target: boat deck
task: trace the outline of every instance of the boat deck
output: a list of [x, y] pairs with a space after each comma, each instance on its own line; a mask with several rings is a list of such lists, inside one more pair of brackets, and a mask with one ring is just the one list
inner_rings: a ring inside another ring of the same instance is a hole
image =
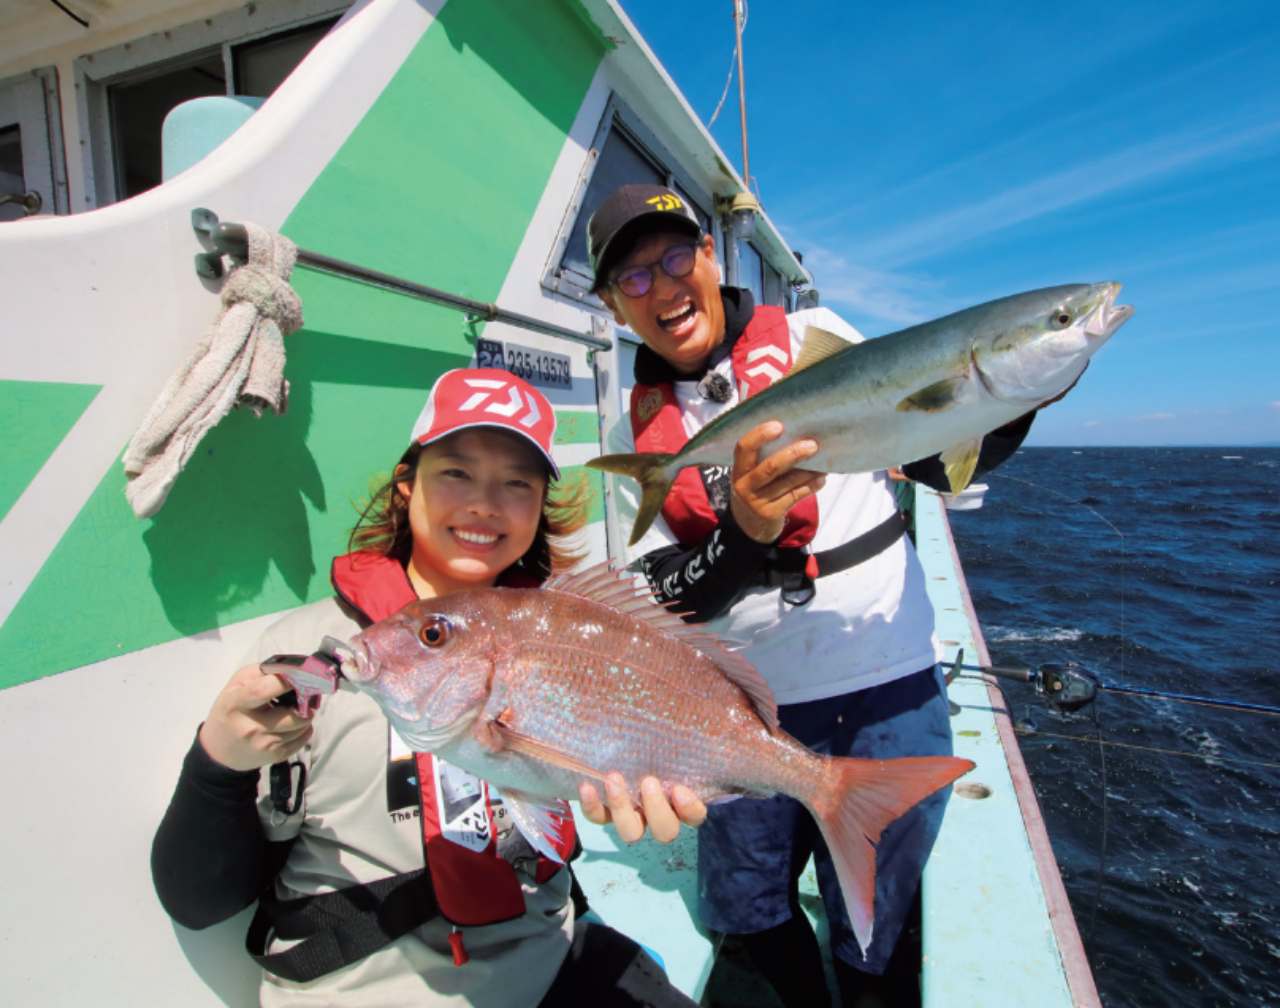
[[[1037, 1004], [1046, 1007], [1099, 1004], [1023, 764], [997, 692], [976, 672], [963, 673], [949, 686], [949, 695], [959, 709], [953, 718], [956, 753], [978, 764], [958, 785], [924, 878], [924, 935], [923, 1004], [951, 1007]], [[669, 847], [646, 843], [626, 848], [612, 832], [583, 823], [584, 856], [574, 867], [595, 911], [604, 920], [657, 953], [676, 985], [694, 997], [702, 997], [714, 966], [720, 939], [696, 922], [696, 836], [687, 831]], [[917, 546], [937, 615], [937, 633], [951, 663], [962, 648], [967, 666], [986, 662], [986, 654], [939, 495], [918, 487], [915, 510]], [[802, 882], [802, 901], [821, 926], [811, 865]]]

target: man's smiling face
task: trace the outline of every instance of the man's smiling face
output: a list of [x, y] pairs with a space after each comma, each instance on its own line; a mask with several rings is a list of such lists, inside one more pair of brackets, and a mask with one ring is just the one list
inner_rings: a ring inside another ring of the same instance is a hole
[[646, 294], [637, 298], [628, 297], [613, 285], [600, 289], [600, 296], [619, 324], [627, 326], [647, 345], [683, 374], [700, 370], [708, 355], [725, 337], [725, 317], [719, 289], [719, 275], [712, 236], [704, 236], [697, 252], [695, 266], [689, 274], [680, 278], [671, 278], [658, 264], [671, 246], [693, 242], [689, 236], [671, 233], [658, 233], [641, 237], [627, 256], [610, 270], [611, 280], [629, 267], [646, 264], [653, 274], [653, 284]]

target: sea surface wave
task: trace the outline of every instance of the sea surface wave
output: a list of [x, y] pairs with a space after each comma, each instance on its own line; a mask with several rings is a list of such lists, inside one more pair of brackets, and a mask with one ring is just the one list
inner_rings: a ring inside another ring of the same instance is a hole
[[[982, 509], [949, 514], [968, 583], [994, 664], [1078, 661], [1107, 684], [1280, 708], [1280, 538], [1280, 448], [1094, 448], [1026, 449], [990, 476]], [[1107, 1007], [1280, 1005], [1280, 878], [1275, 859], [1280, 830], [1280, 716], [1104, 691], [1094, 705], [1072, 715], [1045, 708], [1032, 687], [1005, 683], [1004, 690], [1101, 995]]]

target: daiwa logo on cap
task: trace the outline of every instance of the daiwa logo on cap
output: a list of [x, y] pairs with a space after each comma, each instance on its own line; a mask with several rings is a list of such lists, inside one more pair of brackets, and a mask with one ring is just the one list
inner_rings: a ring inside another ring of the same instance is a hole
[[668, 193], [663, 195], [654, 197], [645, 201], [647, 204], [654, 205], [657, 210], [666, 211], [681, 209], [684, 205], [678, 197], [671, 193]]
[[[521, 426], [532, 428], [541, 417], [536, 399], [531, 395], [525, 395], [523, 402], [520, 391], [513, 383], [499, 380], [464, 378], [466, 385], [476, 389], [501, 390], [495, 392], [499, 401], [489, 401], [492, 393], [485, 391], [477, 392], [459, 407], [459, 412], [463, 413], [481, 408], [487, 413], [495, 413], [508, 418], [515, 417], [525, 406], [529, 411], [517, 419]], [[506, 402], [500, 401], [504, 391], [510, 394]]]
[[545, 396], [519, 377], [503, 370], [474, 368], [449, 371], [437, 380], [414, 427], [411, 439], [425, 446], [449, 434], [466, 428], [488, 426], [503, 428], [519, 434], [529, 440], [547, 462], [555, 478], [561, 475], [550, 453], [555, 424], [554, 411]]

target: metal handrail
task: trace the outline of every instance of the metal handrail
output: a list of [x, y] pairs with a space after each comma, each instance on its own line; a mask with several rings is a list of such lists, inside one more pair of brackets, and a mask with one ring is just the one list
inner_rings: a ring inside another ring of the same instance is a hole
[[23, 208], [25, 216], [34, 216], [40, 212], [43, 202], [40, 193], [35, 191], [30, 191], [24, 194], [11, 193], [0, 195], [0, 205], [12, 202], [18, 202]]
[[[471, 319], [502, 323], [581, 344], [593, 351], [608, 351], [614, 347], [610, 340], [543, 322], [535, 318], [503, 309], [495, 304], [477, 301], [304, 249], [298, 248], [297, 263], [313, 270], [345, 278], [463, 312]], [[199, 275], [216, 279], [222, 275], [221, 255], [243, 260], [248, 258], [247, 232], [242, 224], [219, 221], [216, 215], [204, 208], [192, 212], [193, 227], [209, 236], [217, 252], [196, 255], [196, 268]]]

